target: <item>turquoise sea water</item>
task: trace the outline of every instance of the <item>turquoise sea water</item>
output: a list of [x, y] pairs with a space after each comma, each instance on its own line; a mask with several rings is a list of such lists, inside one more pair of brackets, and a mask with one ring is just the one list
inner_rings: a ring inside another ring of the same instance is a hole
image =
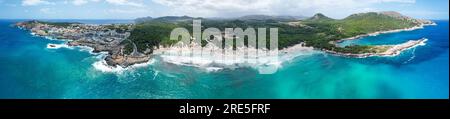
[[157, 59], [151, 65], [126, 71], [120, 74], [116, 73], [105, 73], [94, 68], [93, 64], [100, 60], [98, 55], [94, 55], [85, 50], [79, 48], [71, 49], [64, 48], [56, 49], [47, 49], [47, 43], [63, 44], [63, 41], [52, 40], [33, 36], [28, 32], [11, 26], [17, 20], [0, 20], [0, 98], [55, 98], [59, 99], [86, 98], [126, 98], [195, 98], [264, 98], [275, 99], [298, 98], [302, 99], [359, 98], [442, 98], [447, 99], [449, 92], [449, 35], [449, 28], [448, 21], [436, 21], [439, 26], [428, 26], [420, 30], [388, 34], [365, 38], [350, 42], [360, 44], [393, 44], [423, 38], [428, 38], [426, 45], [411, 49], [395, 57], [377, 57], [360, 59], [335, 56], [324, 53], [316, 53], [312, 55], [301, 56], [283, 63], [282, 67], [277, 73], [268, 75], [259, 74], [257, 70], [245, 67], [234, 69], [227, 69], [216, 71], [207, 71], [200, 68], [171, 64]]

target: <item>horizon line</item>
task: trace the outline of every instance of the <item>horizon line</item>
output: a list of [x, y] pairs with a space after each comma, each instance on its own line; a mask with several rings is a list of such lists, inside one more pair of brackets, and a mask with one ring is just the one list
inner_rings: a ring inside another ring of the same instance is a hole
[[[130, 19], [114, 18], [0, 18], [0, 20], [135, 20], [139, 18]], [[197, 18], [208, 18], [212, 19], [217, 18], [230, 19], [234, 19], [232, 18], [215, 17], [193, 17], [194, 19]], [[450, 19], [426, 19], [429, 20], [450, 20]], [[153, 18], [169, 17], [167, 16], [162, 16], [160, 17], [155, 17]], [[183, 17], [181, 16], [174, 16], [177, 17]], [[144, 17], [139, 17], [142, 18], [146, 18]], [[233, 17], [236, 18], [240, 18], [238, 17]], [[335, 20], [339, 20], [341, 19], [337, 19]], [[305, 17], [308, 18], [310, 17]], [[191, 17], [190, 15], [189, 17]], [[420, 19], [419, 17], [418, 19]]]

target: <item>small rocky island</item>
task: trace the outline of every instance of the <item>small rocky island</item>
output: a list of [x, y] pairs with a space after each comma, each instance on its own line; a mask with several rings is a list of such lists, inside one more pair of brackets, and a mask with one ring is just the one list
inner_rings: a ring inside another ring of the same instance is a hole
[[[422, 28], [427, 25], [435, 25], [433, 21], [416, 19], [402, 15], [396, 12], [369, 12], [350, 15], [349, 17], [342, 19], [332, 19], [320, 13], [306, 19], [290, 19], [274, 17], [264, 17], [261, 20], [253, 16], [251, 20], [247, 19], [234, 19], [216, 20], [210, 19], [202, 21], [205, 28], [214, 27], [219, 29], [240, 27], [243, 28], [249, 27], [268, 28], [275, 26], [279, 29], [279, 49], [285, 49], [295, 47], [300, 44], [306, 47], [310, 47], [330, 53], [344, 56], [355, 57], [386, 56], [394, 56], [407, 49], [421, 45], [425, 43], [428, 39], [411, 40], [402, 44], [392, 45], [370, 45], [362, 46], [360, 45], [341, 47], [336, 44], [344, 40], [352, 40], [363, 37], [376, 35], [384, 33], [388, 33], [413, 30]], [[148, 62], [154, 50], [160, 50], [164, 47], [172, 47], [175, 42], [169, 38], [171, 30], [178, 27], [192, 28], [192, 19], [205, 19], [203, 18], [194, 18], [186, 16], [179, 17], [171, 16], [166, 17], [138, 19], [136, 23], [132, 24], [117, 24], [99, 25], [75, 23], [55, 22], [46, 22], [34, 20], [30, 21], [20, 22], [15, 25], [21, 28], [29, 30], [34, 34], [40, 36], [68, 40], [67, 45], [72, 46], [85, 46], [93, 48], [95, 52], [106, 52], [109, 54], [105, 59], [108, 65], [126, 67], [135, 64]]]

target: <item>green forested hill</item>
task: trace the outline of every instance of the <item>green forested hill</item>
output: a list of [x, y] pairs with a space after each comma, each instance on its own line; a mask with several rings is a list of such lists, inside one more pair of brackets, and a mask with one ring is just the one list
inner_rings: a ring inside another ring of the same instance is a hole
[[176, 28], [181, 26], [179, 24], [167, 22], [162, 22], [156, 21], [154, 22], [146, 22], [138, 24], [136, 24], [134, 29], [131, 32], [131, 34], [129, 38], [128, 37], [129, 41], [127, 40], [124, 42], [127, 44], [125, 50], [126, 53], [131, 53], [133, 45], [129, 45], [130, 41], [135, 43], [139, 52], [143, 52], [147, 49], [149, 49], [153, 50], [153, 47], [157, 47], [157, 46], [166, 44], [168, 45], [173, 43], [171, 42], [175, 42], [169, 39], [171, 31]]
[[323, 22], [334, 21], [335, 19], [330, 18], [321, 13], [318, 13], [314, 15], [314, 16], [307, 19], [304, 20], [306, 21], [321, 22]]
[[386, 15], [373, 12], [369, 13], [361, 14], [355, 14], [348, 17], [338, 22], [337, 25], [342, 27], [345, 32], [346, 37], [347, 36], [351, 36], [380, 31], [395, 29], [398, 29], [412, 27], [417, 25], [419, 25], [415, 23], [405, 19], [400, 19], [396, 18]]
[[[320, 49], [330, 50], [347, 53], [363, 53], [372, 52], [370, 46], [349, 46], [344, 48], [335, 46], [332, 42], [342, 39], [358, 35], [381, 31], [413, 27], [422, 24], [419, 20], [412, 19], [404, 16], [400, 16], [395, 12], [389, 12], [389, 14], [372, 12], [364, 13], [355, 14], [343, 19], [333, 19], [319, 13], [310, 18], [303, 20], [283, 21], [279, 21], [271, 19], [265, 20], [248, 20], [230, 19], [222, 20], [202, 19], [202, 29], [212, 27], [218, 28], [223, 31], [226, 28], [262, 28], [279, 28], [279, 48], [285, 48], [303, 42], [307, 45]], [[171, 30], [177, 27], [184, 27], [191, 31], [193, 18], [184, 16], [182, 17], [170, 17], [170, 20], [165, 21], [166, 18], [155, 20], [151, 20], [137, 24], [131, 34], [129, 39], [137, 45], [138, 51], [142, 52], [155, 46], [162, 45], [170, 45], [175, 43], [169, 39]]]

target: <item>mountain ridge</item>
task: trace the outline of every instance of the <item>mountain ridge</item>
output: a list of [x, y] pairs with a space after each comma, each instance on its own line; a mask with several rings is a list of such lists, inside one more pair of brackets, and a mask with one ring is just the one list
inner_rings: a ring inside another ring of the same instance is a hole
[[430, 20], [422, 19], [417, 19], [407, 16], [395, 11], [382, 11], [378, 12], [368, 12], [358, 13], [352, 14], [342, 19], [335, 19], [327, 16], [322, 13], [317, 13], [310, 17], [301, 16], [301, 15], [297, 16], [283, 15], [270, 15], [258, 14], [246, 15], [234, 18], [230, 18], [212, 17], [211, 18], [205, 17], [206, 18], [200, 17], [193, 17], [185, 15], [183, 16], [168, 16], [156, 17], [154, 18], [149, 16], [147, 17], [143, 17], [135, 19], [136, 24], [137, 23], [142, 23], [148, 21], [161, 21], [174, 22], [185, 21], [195, 19], [217, 20], [238, 20], [249, 21], [254, 20], [263, 21], [267, 20], [282, 21], [296, 21], [300, 20], [311, 21], [327, 21], [340, 20], [344, 20], [357, 17], [366, 16], [372, 14], [388, 16], [394, 18], [404, 20], [410, 20], [417, 23], [425, 23], [429, 24], [434, 23]]

